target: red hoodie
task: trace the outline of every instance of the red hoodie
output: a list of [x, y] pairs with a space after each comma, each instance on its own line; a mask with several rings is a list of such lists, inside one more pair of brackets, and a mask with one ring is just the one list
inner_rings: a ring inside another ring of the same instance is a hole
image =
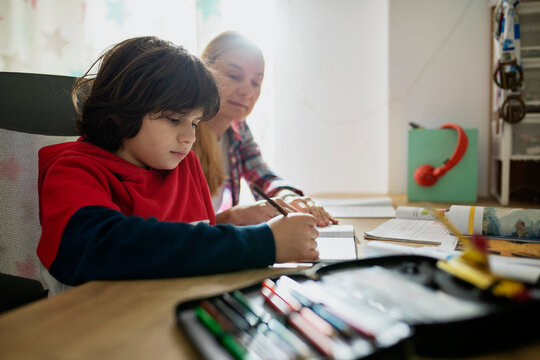
[[[42, 231], [37, 253], [44, 266], [60, 281], [69, 285], [100, 278], [118, 278], [163, 277], [219, 272], [254, 266], [264, 266], [272, 263], [275, 251], [271, 231], [267, 225], [252, 227], [244, 231], [231, 226], [190, 225], [185, 223], [201, 222], [215, 224], [215, 217], [207, 184], [197, 158], [192, 151], [173, 171], [148, 170], [132, 164], [110, 152], [90, 143], [79, 140], [45, 147], [39, 151], [39, 176], [38, 181], [40, 216]], [[268, 255], [256, 254], [254, 259], [244, 259], [240, 255], [239, 262], [205, 267], [207, 261], [213, 261], [229, 252], [250, 257], [262, 247]], [[203, 261], [201, 269], [185, 268], [180, 270], [176, 268], [183, 258], [185, 263]], [[215, 249], [214, 242], [227, 238], [231, 241], [222, 249]], [[246, 242], [246, 237], [256, 237], [262, 240]], [[151, 253], [152, 259], [145, 258]]]

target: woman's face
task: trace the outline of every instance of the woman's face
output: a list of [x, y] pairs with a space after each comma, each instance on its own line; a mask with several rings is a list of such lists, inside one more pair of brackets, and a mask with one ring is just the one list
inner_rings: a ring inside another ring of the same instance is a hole
[[249, 50], [243, 49], [238, 49], [229, 51], [223, 54], [216, 59], [214, 66], [217, 71], [217, 82], [220, 88], [221, 100], [219, 115], [230, 118], [235, 121], [244, 120], [251, 112], [259, 96], [264, 75], [264, 61], [261, 55]]

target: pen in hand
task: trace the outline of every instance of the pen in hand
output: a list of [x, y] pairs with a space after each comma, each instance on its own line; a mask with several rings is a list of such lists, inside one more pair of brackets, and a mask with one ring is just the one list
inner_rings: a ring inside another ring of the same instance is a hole
[[271, 205], [282, 214], [285, 216], [289, 213], [284, 209], [277, 203], [273, 200], [266, 194], [263, 191], [258, 185], [254, 184], [252, 184], [251, 188], [267, 201]]

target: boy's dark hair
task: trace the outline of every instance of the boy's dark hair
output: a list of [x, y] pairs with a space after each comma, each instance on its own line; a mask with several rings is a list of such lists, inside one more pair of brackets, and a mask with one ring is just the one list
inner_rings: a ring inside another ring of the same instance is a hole
[[[134, 137], [140, 129], [143, 117], [149, 113], [156, 113], [161, 111], [187, 114], [200, 108], [203, 112], [202, 120], [209, 120], [218, 113], [220, 101], [218, 89], [211, 72], [200, 60], [182, 47], [155, 37], [148, 36], [129, 39], [115, 45], [101, 56], [82, 77], [75, 82], [72, 94], [73, 101], [80, 115], [76, 125], [84, 139], [110, 151], [116, 151], [121, 147], [123, 139]], [[91, 75], [90, 71], [99, 63], [98, 75]]]

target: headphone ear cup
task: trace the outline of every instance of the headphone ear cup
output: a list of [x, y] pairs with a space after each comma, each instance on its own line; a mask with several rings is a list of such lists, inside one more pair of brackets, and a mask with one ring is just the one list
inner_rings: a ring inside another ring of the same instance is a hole
[[414, 176], [415, 182], [422, 186], [431, 186], [435, 184], [437, 182], [438, 178], [439, 177], [434, 174], [435, 168], [429, 164], [425, 164], [420, 166], [415, 170]]

